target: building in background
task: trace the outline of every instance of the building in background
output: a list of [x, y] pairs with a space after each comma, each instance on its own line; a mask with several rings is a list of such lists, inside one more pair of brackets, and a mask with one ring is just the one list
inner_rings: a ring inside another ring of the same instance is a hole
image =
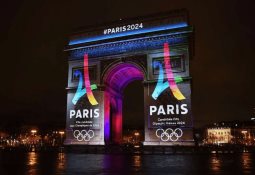
[[213, 128], [208, 128], [207, 131], [207, 136], [206, 143], [209, 144], [218, 144], [216, 145], [222, 144], [226, 144], [231, 142], [232, 137], [231, 132], [231, 128], [229, 127], [224, 128], [218, 127], [220, 128], [217, 127]]
[[245, 145], [250, 146], [255, 145], [255, 120], [250, 120], [252, 121], [235, 121], [223, 122], [215, 123], [211, 126], [206, 127], [205, 135], [204, 144], [212, 144], [221, 145], [226, 144]]

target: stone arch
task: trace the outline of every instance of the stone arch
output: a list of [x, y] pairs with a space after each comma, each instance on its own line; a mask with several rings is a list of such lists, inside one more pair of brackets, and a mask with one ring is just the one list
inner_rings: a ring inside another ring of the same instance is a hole
[[123, 91], [128, 84], [133, 81], [138, 80], [144, 80], [146, 76], [144, 69], [136, 63], [126, 62], [123, 63], [119, 63], [112, 66], [108, 69], [104, 75], [103, 80], [105, 86], [104, 97], [104, 137], [106, 143], [112, 142], [117, 143], [121, 143], [122, 139], [122, 95]]

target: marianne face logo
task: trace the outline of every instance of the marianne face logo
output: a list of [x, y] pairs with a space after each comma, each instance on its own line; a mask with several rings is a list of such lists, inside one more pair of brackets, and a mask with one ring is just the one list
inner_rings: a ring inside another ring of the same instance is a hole
[[174, 77], [174, 74], [173, 74], [170, 62], [170, 52], [169, 45], [168, 43], [164, 43], [164, 65], [167, 78], [167, 81], [164, 82], [164, 72], [163, 65], [159, 62], [157, 61], [153, 62], [153, 66], [154, 68], [158, 67], [159, 69], [159, 74], [157, 83], [155, 88], [152, 94], [152, 98], [155, 100], [157, 100], [157, 99], [163, 91], [169, 87], [173, 95], [176, 99], [180, 101], [185, 99], [184, 95], [182, 94], [177, 85], [177, 83], [179, 83], [183, 81], [184, 80], [180, 77]]
[[75, 106], [79, 100], [82, 96], [87, 95], [89, 101], [91, 105], [97, 105], [98, 103], [94, 96], [93, 92], [91, 91], [97, 89], [97, 85], [95, 84], [93, 84], [91, 85], [89, 77], [88, 62], [88, 55], [86, 54], [84, 54], [84, 78], [81, 71], [76, 71], [74, 74], [74, 76], [79, 77], [79, 81], [77, 89], [75, 94], [72, 100], [72, 102]]

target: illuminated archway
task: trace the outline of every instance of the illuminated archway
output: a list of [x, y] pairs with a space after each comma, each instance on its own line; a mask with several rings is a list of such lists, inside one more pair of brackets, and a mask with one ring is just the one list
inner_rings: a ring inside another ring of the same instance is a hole
[[[124, 91], [129, 84], [133, 81], [142, 81], [144, 108], [143, 107], [144, 131], [144, 145], [193, 145], [193, 120], [191, 106], [191, 89], [190, 62], [192, 55], [192, 39], [193, 41], [192, 27], [189, 23], [187, 11], [178, 10], [173, 12], [134, 19], [127, 20], [123, 20], [118, 23], [110, 23], [106, 25], [102, 25], [76, 32], [70, 36], [70, 40], [65, 49], [68, 56], [68, 76], [67, 99], [66, 134], [66, 139], [65, 144], [70, 145], [103, 145], [112, 141], [116, 143], [122, 142], [122, 125], [124, 116], [122, 121], [122, 111], [124, 96]], [[137, 104], [137, 96], [138, 90], [134, 90], [135, 104]]]
[[109, 68], [104, 77], [105, 90], [104, 95], [104, 112], [105, 116], [104, 127], [104, 132], [105, 142], [108, 143], [112, 141], [112, 142], [117, 143], [121, 143], [122, 139], [122, 100], [123, 94], [122, 96], [123, 91], [128, 84], [133, 81], [138, 80], [144, 80], [144, 76], [145, 74], [142, 68], [138, 65], [131, 63], [121, 63]]

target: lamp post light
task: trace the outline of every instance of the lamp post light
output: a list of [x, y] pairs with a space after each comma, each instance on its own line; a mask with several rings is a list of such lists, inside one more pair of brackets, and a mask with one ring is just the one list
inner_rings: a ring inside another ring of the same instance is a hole
[[247, 136], [246, 138], [247, 134], [247, 131], [246, 130], [242, 130], [241, 133], [242, 133], [244, 137], [243, 142], [243, 144], [247, 145]]
[[135, 137], [135, 141], [137, 144], [137, 139], [140, 134], [138, 133], [140, 132], [136, 132], [134, 133]]
[[31, 132], [32, 138], [32, 150], [34, 153], [35, 149], [34, 145], [36, 144], [36, 140], [35, 136], [37, 132], [37, 130], [35, 129], [33, 129], [29, 132]]
[[62, 145], [63, 134], [64, 136], [65, 132], [64, 131], [60, 131], [58, 132], [60, 135], [60, 144]]
[[32, 135], [34, 135], [38, 132], [37, 131], [36, 129], [32, 129], [31, 131]]

